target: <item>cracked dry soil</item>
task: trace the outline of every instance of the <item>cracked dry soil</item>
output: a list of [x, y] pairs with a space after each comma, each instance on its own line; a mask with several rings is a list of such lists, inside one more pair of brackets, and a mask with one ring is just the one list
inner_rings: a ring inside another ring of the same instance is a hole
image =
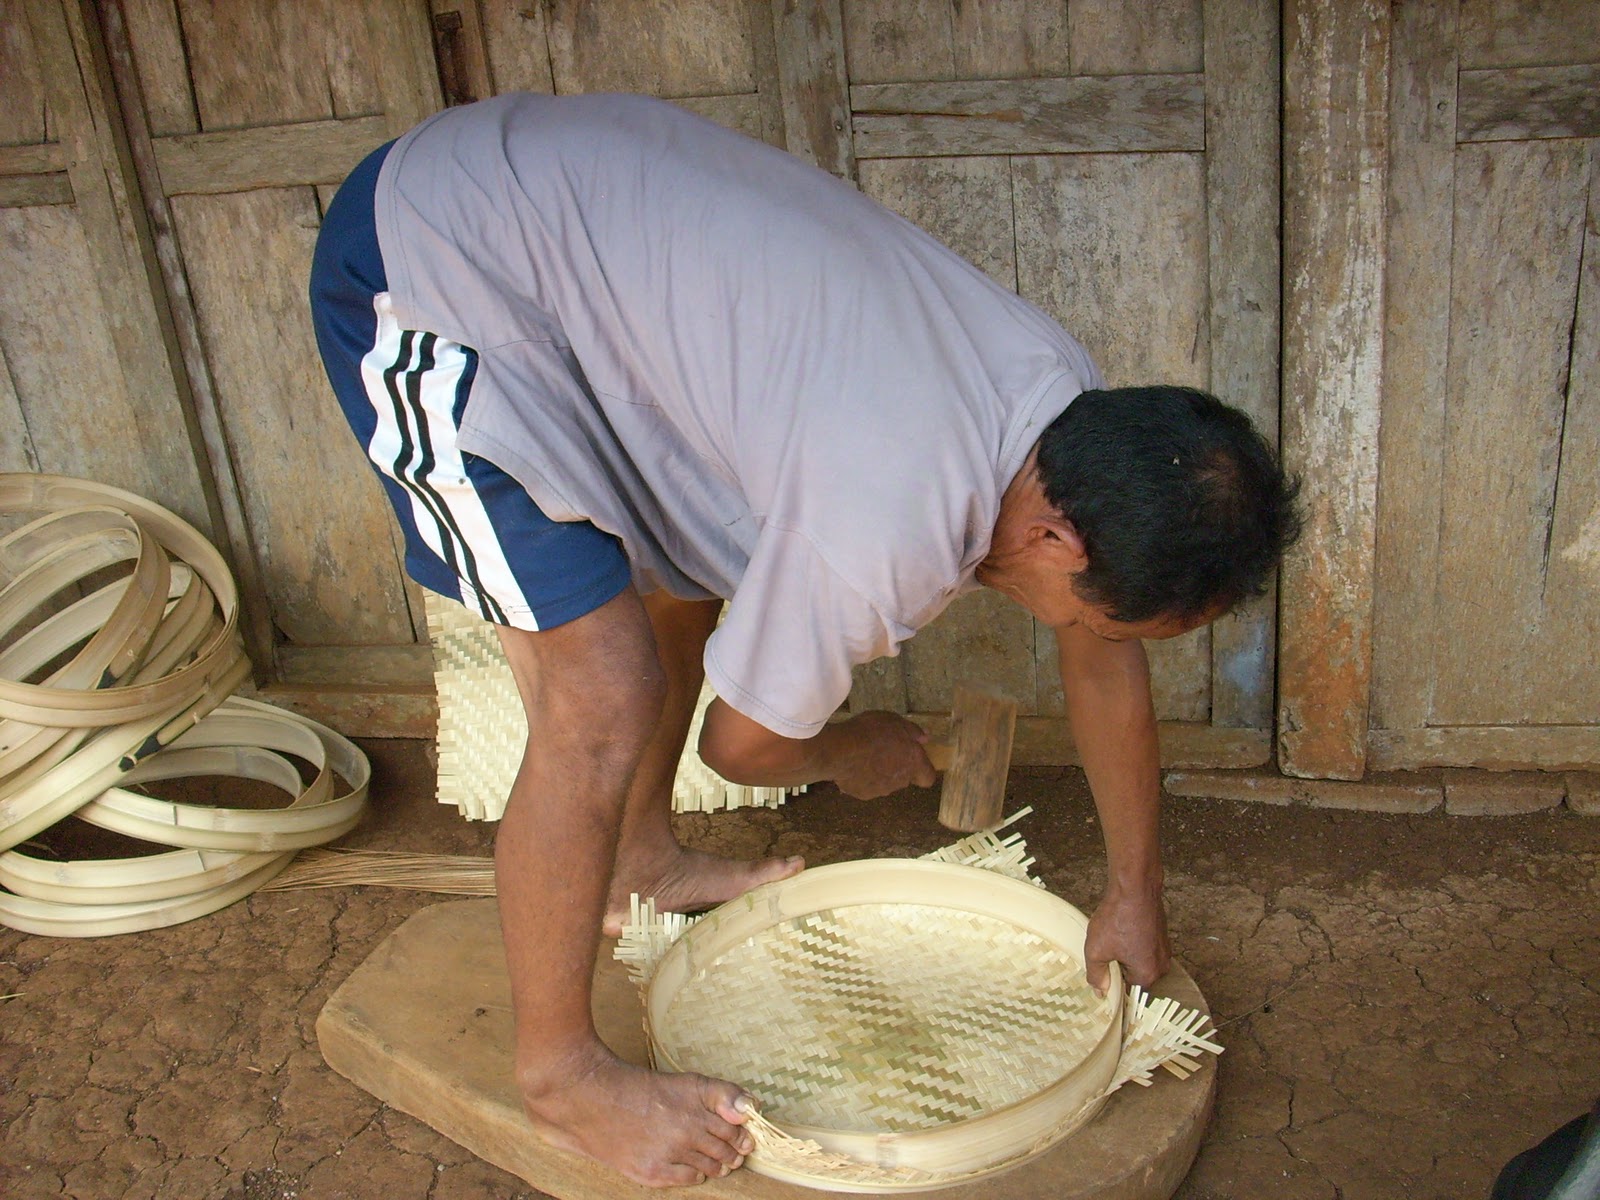
[[[1486, 1196], [1500, 1164], [1593, 1103], [1600, 1080], [1600, 821], [1560, 810], [1524, 817], [1395, 816], [1169, 798], [1163, 815], [1173, 947], [1208, 997], [1224, 1040], [1216, 1116], [1178, 1200], [1459, 1200]], [[134, 1198], [468, 1200], [537, 1196], [525, 1185], [352, 1086], [322, 1064], [312, 1027], [326, 996], [408, 915], [442, 898], [378, 888], [260, 894], [212, 916], [166, 930], [94, 940], [53, 939], [0, 930], [0, 1191], [3, 1197]], [[679, 818], [686, 841], [727, 854], [804, 853], [813, 864], [858, 857], [923, 853], [953, 839], [935, 823], [936, 795], [918, 792], [863, 804], [822, 788], [782, 809]], [[432, 801], [433, 777], [421, 742], [374, 742], [374, 812], [345, 845], [487, 855], [493, 828], [466, 823]], [[1017, 771], [1007, 807], [1035, 806], [1021, 827], [1052, 890], [1089, 908], [1104, 879], [1098, 827], [1080, 772]]]

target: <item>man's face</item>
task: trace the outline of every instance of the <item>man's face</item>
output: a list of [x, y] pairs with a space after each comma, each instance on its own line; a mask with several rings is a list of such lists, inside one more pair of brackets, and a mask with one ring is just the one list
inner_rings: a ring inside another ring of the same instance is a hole
[[1186, 617], [1164, 615], [1135, 622], [1126, 622], [1113, 619], [1107, 606], [1094, 603], [1078, 594], [1069, 576], [999, 580], [987, 579], [980, 569], [979, 581], [999, 588], [1021, 604], [1041, 623], [1054, 628], [1080, 624], [1108, 641], [1162, 640], [1180, 636], [1215, 620], [1226, 611], [1226, 606], [1219, 604], [1198, 615]]

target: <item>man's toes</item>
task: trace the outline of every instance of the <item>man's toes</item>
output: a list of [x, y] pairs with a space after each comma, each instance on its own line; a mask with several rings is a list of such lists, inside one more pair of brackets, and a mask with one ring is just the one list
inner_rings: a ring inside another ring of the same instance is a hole
[[683, 1152], [679, 1160], [708, 1179], [722, 1177], [732, 1168], [713, 1156], [691, 1149]]
[[791, 856], [786, 858], [770, 860], [762, 874], [766, 877], [767, 881], [772, 881], [787, 878], [799, 873], [805, 867], [805, 859], [800, 856]]
[[700, 1139], [696, 1147], [700, 1152], [714, 1159], [720, 1164], [732, 1165], [736, 1159], [742, 1157], [733, 1140], [733, 1135], [723, 1136], [713, 1132]]

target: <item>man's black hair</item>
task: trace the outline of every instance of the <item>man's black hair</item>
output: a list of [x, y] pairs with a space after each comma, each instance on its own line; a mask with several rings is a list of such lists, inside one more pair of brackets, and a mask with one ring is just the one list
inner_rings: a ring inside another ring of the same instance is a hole
[[1111, 618], [1128, 623], [1160, 617], [1191, 618], [1233, 606], [1248, 596], [1261, 594], [1282, 553], [1298, 537], [1301, 522], [1294, 503], [1299, 483], [1286, 478], [1271, 448], [1243, 413], [1198, 390], [1169, 386], [1091, 390], [1080, 395], [1045, 431], [1038, 445], [1037, 470], [1045, 497], [1075, 528], [1086, 546], [1087, 567], [1073, 578], [1079, 597], [1106, 607]]

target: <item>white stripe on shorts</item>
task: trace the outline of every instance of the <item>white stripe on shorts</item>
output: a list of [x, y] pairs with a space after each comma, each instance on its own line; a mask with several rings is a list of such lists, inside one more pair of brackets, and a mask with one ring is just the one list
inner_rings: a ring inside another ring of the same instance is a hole
[[424, 543], [455, 571], [460, 582], [460, 600], [491, 621], [537, 630], [529, 603], [504, 554], [486, 510], [467, 473], [458, 446], [454, 409], [469, 356], [462, 346], [436, 334], [401, 329], [394, 316], [389, 292], [374, 296], [377, 329], [374, 347], [361, 361], [363, 386], [378, 420], [367, 453], [380, 470], [401, 484], [410, 497], [415, 525]]

